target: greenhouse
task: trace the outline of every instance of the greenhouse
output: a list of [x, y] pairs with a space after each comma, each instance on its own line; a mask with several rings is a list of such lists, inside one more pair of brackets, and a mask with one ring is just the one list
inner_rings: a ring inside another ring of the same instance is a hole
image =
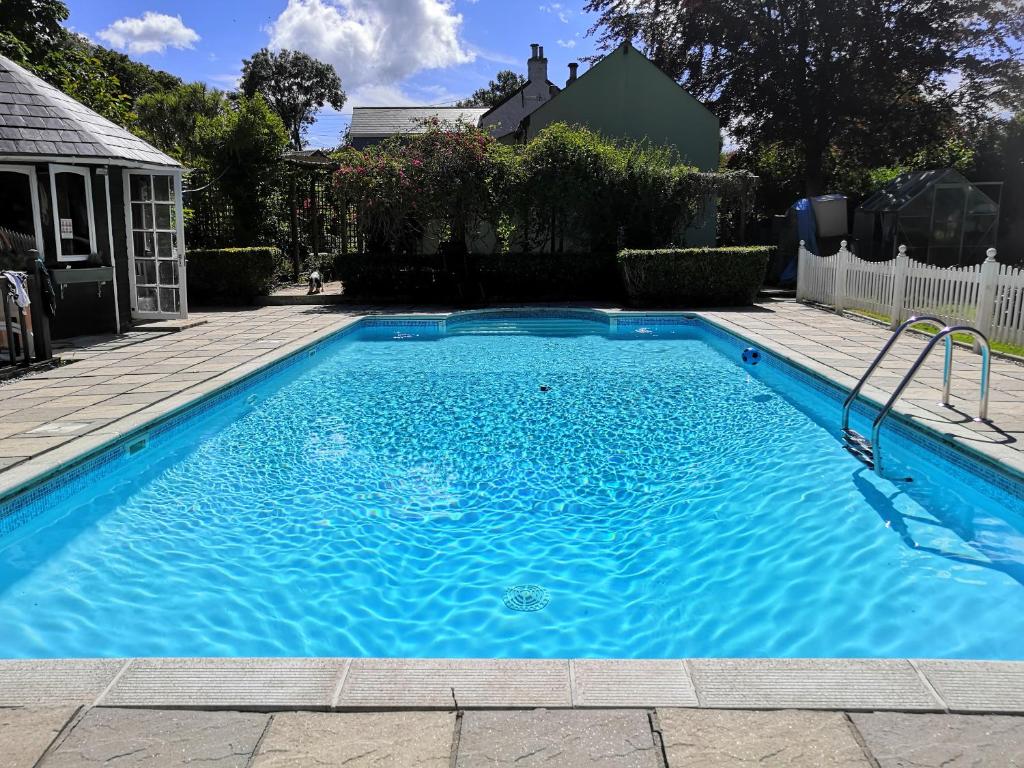
[[894, 258], [900, 245], [906, 245], [911, 258], [923, 263], [944, 267], [971, 265], [983, 262], [987, 248], [995, 247], [997, 240], [1002, 182], [973, 183], [952, 168], [902, 174], [870, 197], [855, 210], [854, 229], [857, 255], [869, 261], [882, 261]]

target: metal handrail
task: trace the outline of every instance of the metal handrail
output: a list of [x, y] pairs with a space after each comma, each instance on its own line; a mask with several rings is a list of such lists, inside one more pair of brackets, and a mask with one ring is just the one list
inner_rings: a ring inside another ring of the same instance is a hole
[[[945, 321], [933, 316], [921, 315], [912, 317], [900, 325], [893, 333], [889, 340], [878, 353], [869, 367], [852, 390], [844, 402], [842, 416], [842, 432], [848, 432], [851, 407], [864, 385], [902, 334], [913, 325], [922, 322], [933, 322], [940, 328], [945, 327]], [[952, 357], [952, 339], [946, 336], [946, 366], [943, 379], [944, 389], [944, 395], [943, 404], [949, 406], [950, 374], [950, 369]]]
[[883, 474], [882, 455], [879, 442], [882, 425], [907, 387], [939, 341], [946, 340], [946, 380], [944, 388], [944, 403], [948, 405], [949, 385], [949, 374], [952, 357], [950, 338], [955, 333], [969, 333], [980, 343], [982, 358], [982, 372], [980, 390], [979, 421], [988, 421], [990, 357], [990, 348], [988, 339], [982, 332], [969, 326], [946, 326], [932, 337], [873, 421], [871, 445], [875, 471], [879, 474]]

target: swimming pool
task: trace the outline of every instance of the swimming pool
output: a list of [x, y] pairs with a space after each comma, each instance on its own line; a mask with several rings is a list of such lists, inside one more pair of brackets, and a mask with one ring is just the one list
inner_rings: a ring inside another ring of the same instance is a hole
[[700, 319], [652, 315], [615, 318], [583, 312], [468, 313], [448, 319], [371, 319], [97, 458], [48, 487], [0, 507], [0, 618], [0, 657], [161, 656], [680, 657], [706, 656], [1024, 658], [1024, 522], [1021, 497], [977, 474], [967, 462], [895, 423], [884, 438], [891, 472], [912, 482], [883, 481], [841, 448], [839, 392], [767, 353], [755, 368], [739, 359], [746, 343]]

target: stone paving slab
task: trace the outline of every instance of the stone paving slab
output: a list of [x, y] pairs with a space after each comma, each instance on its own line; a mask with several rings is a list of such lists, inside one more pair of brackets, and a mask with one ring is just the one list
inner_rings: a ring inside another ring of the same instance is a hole
[[573, 704], [577, 707], [685, 707], [698, 705], [696, 694], [683, 660], [622, 660], [578, 659], [570, 661], [573, 686]]
[[283, 713], [274, 715], [252, 763], [252, 768], [391, 768], [449, 768], [456, 720], [455, 712], [391, 712], [387, 713]]
[[669, 768], [741, 768], [746, 765], [764, 768], [873, 768], [854, 735], [843, 713], [790, 711], [764, 712], [714, 710], [658, 709], [657, 715]]
[[374, 708], [428, 708], [467, 707], [568, 707], [572, 706], [568, 665], [567, 660], [437, 659], [354, 659], [346, 676], [336, 705], [339, 709]]
[[0, 709], [0, 768], [33, 768], [61, 731], [78, 710], [77, 706], [47, 707]]
[[98, 703], [105, 707], [158, 707], [255, 709], [265, 711], [287, 709], [326, 710], [330, 708], [338, 685], [349, 663], [345, 659], [245, 659], [226, 658], [222, 659], [136, 659]]
[[954, 715], [931, 715], [896, 713], [851, 714], [851, 719], [863, 738], [865, 744], [880, 768], [977, 768], [987, 766], [994, 768], [1024, 768], [1024, 718], [1004, 716]]
[[937, 660], [923, 660], [914, 662], [953, 712], [995, 712], [1024, 714], [1024, 664], [1011, 662]]
[[149, 710], [123, 710], [98, 708], [89, 711], [60, 744], [45, 759], [40, 768], [87, 768], [91, 766], [116, 766], [120, 768], [171, 768], [200, 765], [216, 768], [245, 768], [267, 724], [269, 715], [250, 713], [226, 712], [192, 712]]
[[126, 660], [108, 659], [46, 659], [42, 660], [0, 660], [0, 706], [25, 706], [37, 704], [92, 704], [102, 693], [126, 664]]
[[930, 691], [908, 660], [782, 659], [696, 659], [688, 661], [701, 707], [735, 709], [796, 709], [942, 711], [946, 708]]
[[537, 766], [565, 768], [659, 768], [660, 750], [653, 737], [648, 713], [641, 710], [533, 710], [535, 711], [467, 712], [463, 717], [456, 768], [497, 768], [503, 766], [530, 768]]

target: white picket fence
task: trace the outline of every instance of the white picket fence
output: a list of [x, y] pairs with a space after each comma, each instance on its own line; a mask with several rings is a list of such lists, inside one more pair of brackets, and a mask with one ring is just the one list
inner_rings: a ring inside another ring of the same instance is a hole
[[809, 252], [801, 241], [798, 254], [797, 300], [828, 304], [837, 310], [854, 309], [889, 316], [892, 329], [915, 314], [929, 314], [941, 318], [948, 324], [965, 324], [978, 328], [992, 341], [1020, 345], [1024, 344], [1024, 271], [996, 262], [996, 249], [988, 249], [985, 263], [976, 266], [957, 268], [942, 268], [921, 264], [907, 257], [905, 246], [901, 246], [895, 259], [883, 262], [866, 262], [852, 254], [844, 241], [839, 251], [832, 256], [820, 257]]

